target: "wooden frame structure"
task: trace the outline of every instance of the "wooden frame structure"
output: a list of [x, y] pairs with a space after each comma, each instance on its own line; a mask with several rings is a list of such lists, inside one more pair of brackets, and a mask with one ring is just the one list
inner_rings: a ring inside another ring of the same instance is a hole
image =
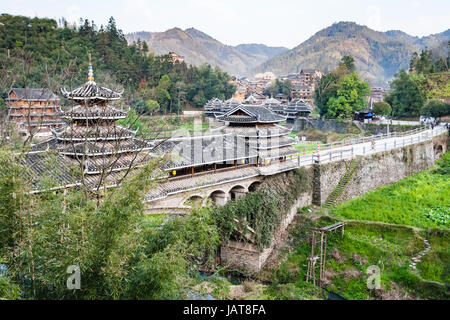
[[[345, 222], [340, 222], [326, 227], [320, 228], [312, 228], [311, 254], [308, 258], [308, 267], [306, 281], [308, 282], [312, 281], [313, 284], [316, 285], [316, 266], [318, 260], [319, 262], [319, 286], [322, 286], [322, 281], [324, 276], [325, 268], [326, 257], [327, 239], [328, 233], [338, 231], [336, 230], [341, 229], [342, 239], [344, 235]], [[320, 251], [319, 255], [315, 255], [315, 247], [320, 244]]]

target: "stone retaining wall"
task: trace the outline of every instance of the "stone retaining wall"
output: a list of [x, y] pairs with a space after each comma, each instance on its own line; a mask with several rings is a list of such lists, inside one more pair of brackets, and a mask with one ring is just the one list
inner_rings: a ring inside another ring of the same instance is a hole
[[[427, 169], [433, 165], [435, 160], [435, 152], [437, 147], [447, 149], [450, 136], [446, 133], [428, 141], [366, 156], [360, 158], [356, 171], [335, 203], [347, 201], [360, 196], [369, 191], [398, 181], [411, 175]], [[285, 217], [275, 233], [274, 239], [270, 247], [260, 252], [255, 245], [232, 242], [222, 246], [221, 256], [222, 264], [235, 267], [251, 273], [255, 273], [261, 270], [273, 249], [279, 242], [281, 233], [285, 231], [294, 218], [298, 209], [313, 204], [323, 204], [345, 174], [352, 160], [343, 160], [341, 161], [327, 164], [305, 167], [309, 175], [313, 177], [310, 189], [303, 194]]]

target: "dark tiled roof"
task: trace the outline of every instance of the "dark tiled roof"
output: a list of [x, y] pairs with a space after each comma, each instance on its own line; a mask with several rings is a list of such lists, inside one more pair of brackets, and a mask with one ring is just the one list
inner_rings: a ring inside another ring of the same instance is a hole
[[31, 152], [25, 156], [23, 163], [28, 169], [27, 173], [31, 178], [34, 189], [42, 189], [47, 186], [42, 185], [43, 181], [51, 182], [60, 186], [77, 184], [80, 182], [80, 178], [73, 169], [74, 165], [68, 158], [52, 150], [47, 150], [49, 151], [35, 153]]
[[[234, 123], [275, 123], [280, 122], [286, 120], [286, 118], [277, 114], [273, 112], [269, 109], [263, 106], [247, 105], [240, 105], [227, 113], [221, 117], [218, 117], [218, 120]], [[233, 115], [240, 110], [247, 115]]]
[[264, 101], [264, 105], [269, 106], [277, 106], [281, 105], [281, 102], [279, 100], [272, 98], [270, 98]]
[[132, 138], [135, 136], [136, 132], [121, 126], [117, 125], [111, 127], [105, 126], [101, 126], [93, 125], [92, 127], [88, 127], [75, 124], [73, 124], [54, 131], [59, 140], [74, 141], [93, 140], [97, 141], [110, 140], [120, 140]]
[[171, 140], [167, 141], [160, 145], [156, 151], [160, 150], [165, 153], [172, 153], [172, 158], [167, 164], [163, 166], [163, 169], [174, 169], [183, 167], [196, 166], [240, 159], [252, 158], [257, 156], [256, 151], [251, 148], [246, 144], [244, 139], [236, 136], [225, 136], [205, 136], [198, 138], [184, 139], [176, 141]]
[[306, 106], [302, 106], [300, 105], [298, 106], [287, 106], [284, 110], [284, 112], [288, 113], [297, 112], [306, 112], [311, 113], [311, 111], [309, 107], [305, 105]]
[[98, 119], [121, 119], [126, 117], [127, 112], [115, 108], [111, 106], [99, 106], [95, 105], [89, 106], [78, 105], [63, 112], [63, 118], [76, 119], [87, 119], [91, 118]]
[[146, 142], [136, 138], [133, 138], [122, 141], [104, 142], [92, 142], [90, 141], [78, 143], [58, 145], [58, 151], [62, 154], [84, 156], [82, 155], [91, 156], [95, 156], [100, 157], [106, 155], [113, 155], [125, 153], [136, 152], [151, 149], [151, 145]]
[[6, 99], [7, 101], [24, 100], [30, 100], [59, 101], [60, 99], [50, 90], [46, 88], [12, 88], [9, 93], [10, 95], [13, 91], [17, 96], [17, 98], [10, 98]]
[[73, 100], [98, 99], [103, 100], [115, 100], [120, 99], [123, 92], [116, 92], [110, 89], [103, 87], [99, 85], [93, 81], [88, 81], [83, 85], [71, 91], [67, 91], [64, 87], [61, 91], [66, 98]]

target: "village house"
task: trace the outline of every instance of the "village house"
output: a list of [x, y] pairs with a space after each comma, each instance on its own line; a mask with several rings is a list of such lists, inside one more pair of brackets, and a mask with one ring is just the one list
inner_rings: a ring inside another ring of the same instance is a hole
[[35, 138], [47, 137], [51, 135], [51, 128], [56, 128], [64, 124], [60, 117], [61, 111], [60, 104], [60, 100], [51, 90], [44, 88], [13, 88], [9, 91], [8, 96], [5, 100], [7, 108], [7, 117], [8, 121], [18, 124], [19, 133], [23, 136], [27, 136], [32, 133]]
[[184, 62], [184, 56], [182, 56], [178, 54], [175, 52], [169, 52], [169, 58], [170, 60], [173, 64], [180, 63]]
[[387, 94], [388, 90], [382, 87], [372, 87], [370, 88], [371, 92], [369, 98], [371, 102], [371, 103], [375, 103], [379, 102], [384, 101], [385, 95]]
[[308, 86], [296, 84], [291, 86], [291, 99], [301, 99], [308, 102], [312, 102], [313, 100], [313, 95], [312, 97], [313, 90], [311, 86]]

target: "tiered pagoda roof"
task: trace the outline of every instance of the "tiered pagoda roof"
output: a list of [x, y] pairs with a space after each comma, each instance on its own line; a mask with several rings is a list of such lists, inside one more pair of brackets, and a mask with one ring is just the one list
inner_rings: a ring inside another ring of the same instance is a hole
[[223, 103], [220, 99], [216, 98], [210, 100], [204, 105], [205, 113], [209, 116], [215, 116], [216, 112], [221, 112], [221, 108]]
[[99, 85], [93, 80], [90, 80], [83, 85], [71, 91], [68, 91], [64, 88], [61, 89], [61, 91], [66, 98], [72, 100], [76, 101], [95, 100], [112, 101], [110, 100], [119, 100], [124, 92], [117, 92]]
[[[64, 177], [72, 176], [70, 168], [76, 166], [84, 172], [90, 178], [85, 181], [94, 188], [96, 183], [115, 185], [118, 179], [123, 175], [120, 171], [128, 170], [133, 167], [142, 165], [149, 160], [150, 151], [155, 147], [155, 143], [136, 138], [136, 131], [115, 124], [116, 120], [126, 118], [127, 112], [107, 104], [111, 101], [120, 99], [123, 92], [117, 92], [99, 85], [94, 80], [92, 67], [90, 63], [88, 82], [73, 91], [61, 90], [66, 98], [77, 103], [74, 107], [68, 108], [63, 112], [63, 118], [69, 122], [63, 128], [52, 130], [53, 138], [41, 143], [33, 145], [29, 156], [26, 161], [33, 163], [36, 157], [46, 158], [46, 154], [52, 153], [57, 155], [58, 165], [65, 173], [61, 173], [61, 179], [57, 179], [58, 183], [68, 184], [70, 179]], [[80, 183], [80, 177], [73, 177], [70, 183], [75, 184]], [[33, 170], [38, 177], [41, 169]], [[101, 177], [104, 172], [109, 173], [106, 177]], [[80, 168], [81, 160], [83, 160], [83, 168]]]
[[118, 140], [131, 139], [136, 135], [137, 131], [134, 131], [119, 125], [116, 125], [108, 127], [93, 127], [87, 130], [86, 127], [84, 127], [74, 124], [62, 128], [57, 130], [53, 130], [54, 134], [59, 141], [70, 141], [74, 142], [89, 141], [114, 141]]
[[78, 105], [63, 112], [62, 118], [72, 120], [117, 120], [126, 118], [127, 112], [118, 109], [108, 105], [96, 105]]
[[267, 108], [263, 106], [247, 105], [239, 105], [233, 109], [222, 116], [217, 118], [220, 121], [228, 122], [233, 123], [242, 123], [240, 124], [249, 123], [278, 123], [286, 120], [286, 117], [281, 116], [274, 113]]
[[229, 99], [223, 102], [216, 98], [207, 102], [207, 103], [204, 107], [206, 115], [216, 117], [216, 118], [221, 116], [228, 112], [236, 107], [242, 103], [238, 100], [234, 98]]

